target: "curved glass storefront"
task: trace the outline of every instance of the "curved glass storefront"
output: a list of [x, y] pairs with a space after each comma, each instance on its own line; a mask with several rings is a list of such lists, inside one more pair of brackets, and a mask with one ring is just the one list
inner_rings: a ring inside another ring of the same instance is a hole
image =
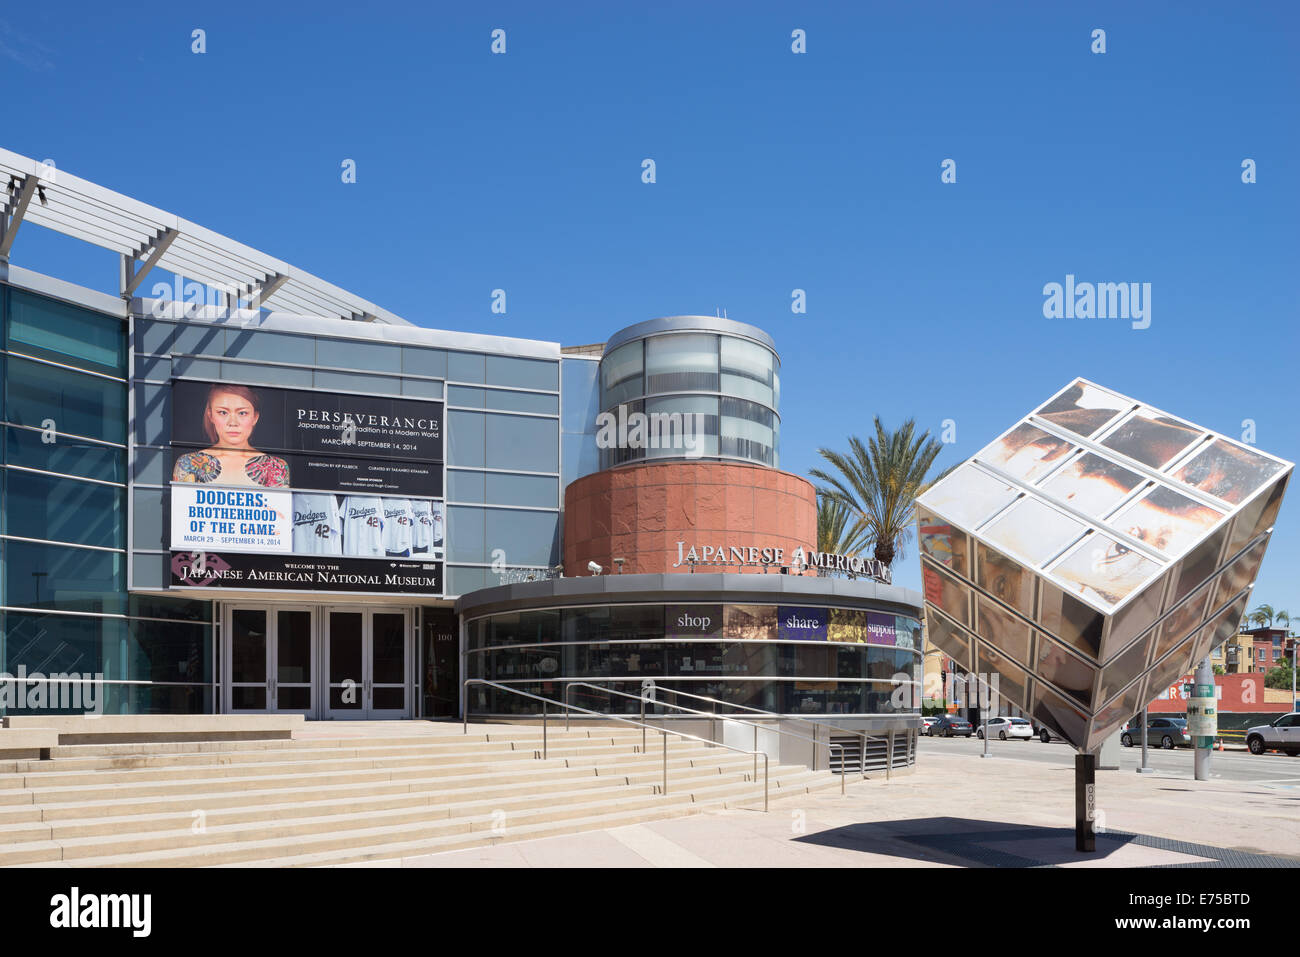
[[[588, 681], [630, 693], [639, 692], [643, 681], [781, 714], [889, 715], [918, 713], [921, 674], [920, 623], [916, 618], [875, 611], [818, 606], [689, 603], [685, 604], [629, 604], [511, 611], [467, 620], [466, 677], [490, 680], [554, 700], [562, 699], [566, 683]], [[471, 715], [536, 714], [538, 705], [528, 699], [493, 688], [469, 686], [467, 708]], [[628, 713], [640, 710], [638, 702], [575, 689], [573, 703], [593, 710]]]
[[674, 423], [694, 414], [702, 428], [701, 445], [688, 457], [679, 442], [651, 442], [646, 448], [623, 442], [602, 449], [601, 468], [652, 458], [698, 457], [739, 459], [773, 467], [779, 466], [779, 436], [780, 360], [762, 331], [732, 321], [689, 317], [643, 323], [614, 337], [600, 364], [600, 410], [617, 416], [645, 415], [650, 422]]

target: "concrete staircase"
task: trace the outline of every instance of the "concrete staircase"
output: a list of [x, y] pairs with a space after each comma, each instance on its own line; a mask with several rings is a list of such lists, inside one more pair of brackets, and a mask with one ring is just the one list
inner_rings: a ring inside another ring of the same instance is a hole
[[[651, 732], [646, 753], [640, 753], [641, 731], [604, 725], [549, 733], [548, 759], [542, 760], [540, 728], [517, 725], [473, 725], [464, 737], [459, 726], [409, 722], [359, 728], [344, 722], [314, 725], [288, 739], [106, 743], [53, 746], [48, 760], [0, 760], [0, 866], [315, 866], [387, 859], [625, 825], [698, 812], [708, 807], [762, 808], [762, 761], [755, 781], [751, 757], [669, 736], [669, 794], [662, 795], [662, 740]], [[771, 764], [771, 799], [840, 786], [836, 775]]]

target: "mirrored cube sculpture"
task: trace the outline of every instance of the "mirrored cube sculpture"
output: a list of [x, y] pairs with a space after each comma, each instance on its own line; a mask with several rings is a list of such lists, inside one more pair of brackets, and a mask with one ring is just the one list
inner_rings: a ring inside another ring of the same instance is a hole
[[1293, 464], [1079, 378], [918, 498], [918, 536], [929, 640], [968, 672], [996, 677], [1000, 697], [1082, 749], [1090, 751], [1232, 633], [1245, 612]]

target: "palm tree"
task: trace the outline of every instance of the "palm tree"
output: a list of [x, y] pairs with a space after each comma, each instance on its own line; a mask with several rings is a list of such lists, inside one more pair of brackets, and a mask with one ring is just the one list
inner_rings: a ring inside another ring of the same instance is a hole
[[853, 556], [865, 551], [870, 542], [870, 537], [862, 521], [853, 517], [850, 511], [843, 503], [828, 495], [819, 493], [817, 499], [818, 503], [817, 522], [817, 551]]
[[1288, 612], [1284, 610], [1277, 610], [1275, 613], [1275, 619], [1289, 632], [1291, 619]]
[[1262, 604], [1257, 607], [1252, 615], [1252, 620], [1262, 625], [1266, 622], [1270, 628], [1277, 615], [1273, 608], [1270, 605]]
[[1258, 627], [1263, 627], [1268, 620], [1268, 618], [1262, 610], [1257, 609], [1248, 616], [1248, 620]]
[[915, 421], [909, 419], [896, 431], [887, 431], [877, 415], [874, 420], [875, 434], [864, 444], [856, 435], [849, 439], [851, 454], [846, 455], [823, 448], [818, 452], [835, 468], [837, 475], [815, 468], [809, 474], [828, 485], [818, 491], [844, 505], [862, 525], [874, 546], [874, 557], [888, 567], [901, 554], [914, 524], [915, 499], [930, 486], [925, 477], [943, 446], [926, 432], [917, 435]]

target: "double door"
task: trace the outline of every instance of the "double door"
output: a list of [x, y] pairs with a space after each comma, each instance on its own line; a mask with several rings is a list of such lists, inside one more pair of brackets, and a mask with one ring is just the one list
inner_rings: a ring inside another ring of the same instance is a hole
[[227, 713], [299, 713], [311, 718], [404, 718], [412, 715], [412, 609], [380, 609], [357, 606], [276, 606], [231, 604], [226, 607], [224, 617], [223, 705]]

